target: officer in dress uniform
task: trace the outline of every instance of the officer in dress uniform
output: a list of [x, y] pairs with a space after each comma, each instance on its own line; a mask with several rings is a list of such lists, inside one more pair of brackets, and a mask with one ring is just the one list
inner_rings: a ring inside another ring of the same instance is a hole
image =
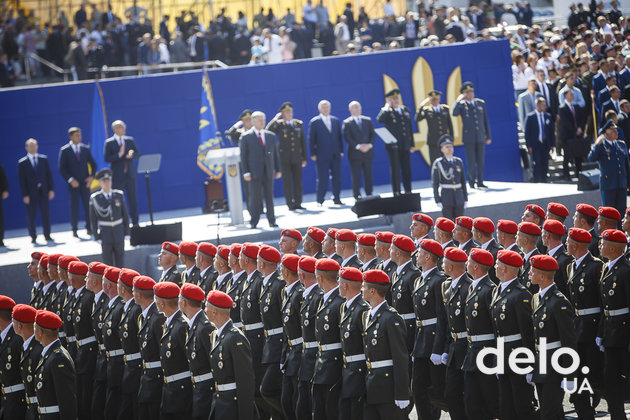
[[[219, 274], [215, 268], [216, 263], [215, 259], [217, 256], [217, 247], [209, 242], [200, 242], [197, 248], [195, 259], [195, 264], [198, 269], [192, 279], [192, 283], [200, 286], [206, 295], [210, 290], [215, 288], [215, 282]], [[224, 259], [224, 269], [229, 272], [229, 267], [227, 267], [227, 259]], [[225, 291], [225, 287], [227, 287], [227, 281], [224, 285], [222, 282], [223, 291]], [[229, 247], [226, 252], [229, 254]]]
[[[433, 219], [429, 216], [423, 213], [415, 213], [412, 217], [412, 221], [410, 227], [409, 226], [411, 238], [415, 241], [415, 247], [417, 248], [421, 240], [428, 237], [431, 229], [434, 225]], [[411, 254], [411, 260], [413, 264], [415, 264], [417, 255], [417, 249]]]
[[[495, 230], [495, 225], [489, 218], [483, 217], [478, 217], [473, 220], [473, 227], [472, 231], [474, 240], [480, 244], [479, 248], [489, 251], [495, 260], [498, 252], [502, 248], [493, 237], [493, 234]], [[491, 267], [489, 274], [491, 280], [497, 285], [498, 281], [494, 267]]]
[[282, 230], [280, 239], [278, 243], [278, 248], [282, 255], [290, 254], [298, 254], [298, 249], [303, 239], [302, 234], [298, 230], [294, 229], [285, 229]]
[[467, 216], [460, 216], [455, 219], [455, 226], [453, 230], [453, 239], [459, 243], [458, 248], [463, 250], [468, 255], [471, 249], [478, 248], [482, 245], [474, 241], [472, 232], [474, 221], [473, 219]]
[[362, 290], [363, 296], [370, 306], [370, 310], [364, 313], [363, 322], [363, 342], [367, 368], [366, 383], [366, 403], [364, 409], [364, 418], [368, 420], [383, 420], [390, 419], [401, 420], [406, 417], [404, 410], [408, 408], [410, 403], [410, 396], [408, 371], [409, 355], [405, 349], [406, 333], [403, 320], [394, 309], [389, 306], [385, 300], [386, 291], [389, 287], [390, 281], [383, 271], [371, 270], [364, 273]]
[[24, 385], [21, 380], [20, 369], [20, 362], [23, 350], [23, 339], [20, 335], [16, 333], [12, 320], [12, 313], [16, 304], [9, 296], [0, 295], [0, 383], [2, 387], [2, 400], [1, 405], [4, 419], [17, 419], [25, 417], [26, 407]]
[[[216, 280], [213, 281], [213, 286], [211, 289], [227, 292], [229, 286], [232, 280], [232, 272], [230, 271], [229, 264], [230, 247], [223, 245], [219, 245], [219, 247], [214, 251], [216, 255], [213, 262], [212, 271], [216, 273]], [[207, 252], [212, 252], [211, 248], [204, 246]], [[214, 245], [207, 243], [201, 243], [200, 247], [206, 244], [214, 246]], [[204, 274], [208, 278], [207, 271]], [[210, 271], [210, 267], [206, 270]], [[202, 288], [205, 294], [205, 289]]]
[[340, 266], [343, 267], [349, 266], [359, 268], [363, 265], [356, 254], [356, 241], [357, 235], [349, 229], [339, 229], [336, 233], [335, 247], [336, 253], [341, 259]]
[[37, 303], [37, 308], [44, 310], [51, 310], [56, 291], [55, 282], [49, 275], [47, 268], [49, 263], [49, 255], [45, 255], [40, 258], [39, 262], [38, 271], [38, 276], [43, 284], [41, 292], [40, 297]]
[[110, 298], [102, 318], [102, 341], [107, 359], [106, 371], [107, 387], [106, 386], [104, 417], [107, 419], [116, 419], [120, 411], [121, 390], [124, 367], [124, 351], [122, 348], [120, 334], [119, 332], [124, 308], [124, 303], [118, 292], [118, 284], [120, 281], [121, 271], [114, 267], [109, 267], [106, 271], [103, 277], [103, 291]]
[[35, 370], [39, 362], [43, 347], [34, 337], [34, 324], [37, 313], [37, 310], [31, 306], [19, 304], [13, 308], [12, 314], [14, 330], [23, 339], [23, 350], [20, 362], [20, 372], [25, 394], [26, 406], [26, 413], [24, 418], [27, 420], [37, 420], [39, 417], [37, 410], [38, 408], [34, 378]]
[[230, 316], [233, 322], [233, 325], [237, 328], [242, 329], [242, 324], [240, 314], [240, 305], [243, 285], [247, 277], [247, 273], [240, 265], [240, 253], [242, 248], [241, 244], [235, 243], [230, 246], [230, 251], [228, 263], [232, 272], [232, 279], [230, 284], [228, 285], [226, 293], [228, 293], [232, 299], [234, 303]]
[[392, 186], [392, 190], [395, 195], [400, 194], [400, 190], [401, 172], [404, 193], [412, 193], [411, 180], [411, 174], [410, 153], [415, 151], [414, 147], [413, 132], [411, 122], [412, 116], [410, 110], [401, 103], [400, 90], [394, 89], [386, 93], [385, 97], [387, 102], [377, 115], [377, 121], [385, 125], [387, 129], [398, 142], [391, 144], [385, 144], [389, 160]]
[[243, 332], [235, 327], [229, 317], [233, 302], [229, 295], [220, 291], [213, 290], [208, 294], [205, 312], [208, 318], [217, 328], [211, 334], [211, 345], [210, 360], [212, 372], [216, 386], [216, 390], [213, 397], [210, 418], [223, 419], [250, 420], [255, 419], [254, 389], [255, 380], [250, 345]]
[[427, 139], [427, 143], [429, 150], [430, 161], [433, 162], [440, 157], [441, 143], [441, 138], [446, 135], [453, 137], [453, 129], [449, 106], [445, 104], [440, 104], [440, 98], [443, 92], [433, 90], [428, 93], [428, 97], [421, 103], [416, 114], [416, 120], [419, 124], [423, 119], [427, 121], [428, 128]]
[[576, 210], [573, 217], [573, 223], [574, 227], [583, 229], [588, 231], [592, 238], [588, 250], [594, 258], [600, 258], [599, 251], [599, 245], [600, 237], [595, 227], [598, 216], [598, 211], [593, 206], [583, 203], [576, 204]]
[[566, 296], [568, 294], [567, 280], [568, 266], [573, 262], [573, 258], [567, 253], [564, 245], [561, 241], [562, 237], [565, 233], [565, 228], [562, 223], [556, 220], [547, 220], [543, 225], [542, 235], [541, 235], [543, 243], [548, 249], [548, 255], [552, 256], [559, 263], [559, 268], [555, 273], [554, 283], [558, 289]]
[[[436, 241], [441, 244], [441, 245], [444, 250], [449, 247], [457, 247], [458, 243], [453, 240], [453, 232], [455, 227], [455, 223], [450, 219], [443, 217], [438, 217], [435, 222], [434, 236]], [[442, 264], [442, 260], [438, 264], [441, 268]], [[416, 257], [417, 259], [417, 252]]]
[[536, 246], [536, 244], [542, 233], [542, 231], [538, 225], [530, 222], [521, 222], [518, 226], [517, 239], [517, 243], [523, 254], [524, 263], [521, 268], [518, 276], [519, 282], [533, 294], [538, 291], [538, 285], [532, 284], [529, 277], [530, 259], [533, 256], [541, 254]]
[[[597, 230], [601, 232], [608, 229], [616, 229], [620, 225], [622, 217], [620, 212], [616, 208], [610, 207], [600, 206], [598, 209], [597, 226]], [[49, 267], [51, 266], [50, 261], [55, 259], [52, 255], [49, 255]]]
[[434, 160], [432, 166], [431, 174], [434, 196], [435, 201], [441, 209], [444, 217], [454, 220], [459, 216], [463, 215], [468, 200], [466, 182], [463, 161], [458, 157], [453, 156], [453, 138], [449, 135], [445, 135], [440, 138], [439, 144], [443, 157], [439, 157]]
[[185, 270], [181, 274], [181, 284], [187, 283], [198, 284], [199, 280], [199, 269], [195, 263], [198, 245], [193, 242], [182, 241], [179, 245], [179, 251], [178, 256], [181, 263], [185, 265]]
[[180, 286], [182, 281], [180, 272], [177, 268], [177, 264], [179, 253], [179, 246], [171, 242], [163, 242], [161, 250], [158, 256], [158, 263], [162, 269], [162, 272], [158, 282], [166, 282], [164, 281], [172, 282]]
[[365, 233], [357, 235], [357, 256], [363, 264], [360, 268], [360, 271], [364, 272], [370, 269], [376, 269], [379, 264], [382, 261], [377, 257], [375, 248], [376, 238], [375, 234]]
[[[225, 132], [226, 137], [227, 137], [234, 142], [239, 142], [242, 135], [253, 127], [253, 123], [251, 117], [252, 111], [246, 108], [240, 115], [239, 120]], [[243, 186], [246, 203], [249, 208], [249, 181], [244, 181], [243, 176], [242, 163], [239, 163], [240, 166], [241, 182]]]
[[[77, 351], [75, 331], [73, 321], [74, 315], [73, 310], [76, 300], [77, 295], [71, 277], [70, 279], [69, 265], [68, 268], [68, 276], [69, 280], [68, 293], [63, 306], [61, 318], [64, 320], [63, 325], [63, 331], [59, 331], [58, 336], [65, 337], [66, 349], [74, 362], [75, 361]], [[93, 262], [90, 268], [95, 272], [102, 275], [106, 267], [103, 263]], [[60, 337], [60, 342], [63, 342]]]
[[497, 243], [504, 249], [513, 251], [523, 255], [516, 241], [516, 237], [518, 232], [518, 224], [511, 220], [499, 219], [497, 223], [496, 233]]
[[[69, 293], [70, 282], [68, 276], [68, 266], [71, 261], [80, 261], [77, 257], [65, 255], [59, 258], [59, 268], [58, 270], [60, 279], [61, 279], [58, 285], [57, 295], [54, 302], [54, 312], [61, 317], [64, 305]], [[63, 346], [67, 346], [67, 342], [64, 337], [60, 337]]]
[[[55, 294], [50, 307], [52, 312], [57, 313], [55, 314], [60, 315], [60, 307], [64, 301], [67, 293], [67, 288], [68, 284], [64, 280], [65, 277], [67, 280], [67, 264], [65, 265], [66, 269], [62, 276], [62, 270], [60, 266], [62, 258], [66, 256], [58, 254], [54, 254], [49, 256], [49, 270], [54, 267], [55, 273], [55, 283], [52, 287], [56, 288]], [[51, 264], [50, 258], [54, 256], [56, 264]], [[73, 260], [79, 260], [75, 256]]]
[[88, 265], [88, 273], [86, 279], [86, 289], [93, 293], [93, 300], [90, 311], [91, 332], [96, 341], [95, 362], [92, 380], [92, 398], [90, 402], [91, 416], [92, 419], [105, 419], [104, 413], [107, 388], [107, 359], [105, 347], [103, 341], [103, 318], [109, 302], [109, 296], [103, 292], [103, 279], [107, 273], [112, 278], [118, 278], [120, 270], [116, 267], [106, 267], [103, 276], [90, 271]]
[[280, 107], [279, 111], [265, 128], [277, 135], [279, 142], [278, 146], [284, 191], [285, 199], [289, 210], [305, 209], [302, 206], [302, 168], [306, 166], [307, 160], [303, 121], [293, 118], [293, 105], [289, 102], [284, 102]]

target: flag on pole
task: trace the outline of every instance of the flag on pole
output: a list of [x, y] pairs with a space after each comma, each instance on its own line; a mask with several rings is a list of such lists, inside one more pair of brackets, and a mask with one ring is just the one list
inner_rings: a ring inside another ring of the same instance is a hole
[[[89, 145], [98, 169], [101, 169], [107, 166], [104, 157], [104, 145], [108, 135], [105, 107], [103, 94], [98, 80], [96, 80], [94, 85], [93, 96], [92, 111], [90, 141]], [[98, 188], [98, 181], [94, 181], [91, 187], [93, 189]]]
[[204, 66], [202, 73], [202, 84], [199, 129], [199, 144], [197, 154], [197, 165], [212, 178], [217, 180], [221, 178], [224, 170], [223, 165], [207, 165], [205, 158], [207, 152], [212, 149], [217, 149], [221, 147], [221, 141], [220, 136], [217, 131], [216, 117], [214, 109], [214, 105], [209, 77]]

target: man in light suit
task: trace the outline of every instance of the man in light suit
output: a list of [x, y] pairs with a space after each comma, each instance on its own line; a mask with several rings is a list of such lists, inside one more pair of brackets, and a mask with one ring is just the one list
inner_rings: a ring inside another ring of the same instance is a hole
[[250, 183], [249, 192], [248, 208], [251, 218], [250, 222], [252, 229], [256, 228], [262, 211], [263, 193], [265, 201], [267, 217], [270, 227], [277, 227], [274, 214], [273, 191], [274, 178], [281, 178], [279, 154], [274, 133], [264, 129], [266, 121], [265, 114], [256, 110], [252, 115], [253, 128], [244, 133], [239, 140], [242, 167], [244, 180]]
[[341, 130], [341, 124], [337, 117], [330, 115], [331, 105], [329, 101], [325, 100], [321, 100], [318, 105], [319, 115], [311, 119], [309, 123], [309, 140], [311, 159], [317, 164], [317, 202], [321, 206], [325, 200], [329, 175], [332, 179], [332, 188], [334, 204], [341, 205], [340, 195], [341, 189], [341, 158], [343, 155], [343, 150]]
[[345, 139], [348, 144], [348, 150], [347, 154], [351, 169], [353, 193], [355, 200], [360, 199], [361, 175], [363, 173], [365, 192], [367, 197], [372, 195], [373, 187], [372, 164], [374, 156], [374, 147], [375, 133], [371, 119], [361, 114], [362, 109], [360, 103], [356, 101], [352, 101], [349, 105], [349, 109], [351, 116], [345, 119], [343, 123], [343, 134]]
[[69, 142], [62, 146], [59, 152], [58, 162], [59, 172], [66, 182], [67, 182], [70, 194], [70, 218], [74, 237], [78, 237], [78, 215], [79, 199], [81, 200], [84, 212], [87, 234], [91, 235], [91, 227], [89, 219], [89, 209], [90, 187], [96, 172], [97, 166], [89, 147], [81, 143], [82, 137], [81, 130], [77, 127], [72, 127], [68, 129]]
[[528, 80], [527, 90], [518, 96], [518, 114], [521, 130], [524, 130], [526, 120], [528, 115], [536, 110], [535, 100], [539, 97], [544, 97], [541, 93], [536, 90], [537, 82], [536, 84], [536, 79], [533, 77]]
[[36, 228], [35, 226], [37, 207], [41, 208], [40, 209], [45, 239], [48, 241], [53, 241], [50, 235], [51, 229], [49, 207], [49, 200], [54, 199], [54, 190], [52, 174], [49, 164], [48, 159], [46, 155], [38, 154], [38, 144], [35, 139], [31, 138], [26, 141], [25, 147], [28, 154], [18, 161], [18, 171], [19, 183], [23, 199], [26, 206], [28, 230], [32, 240], [32, 244], [36, 242]]
[[538, 98], [536, 101], [536, 111], [528, 115], [525, 125], [524, 133], [529, 154], [532, 155], [534, 179], [534, 182], [547, 182], [547, 175], [549, 152], [555, 145], [554, 125], [550, 114], [546, 112], [546, 102], [544, 98]]
[[126, 125], [122, 120], [117, 120], [112, 123], [114, 135], [106, 140], [105, 145], [105, 161], [110, 163], [111, 168], [113, 175], [113, 182], [112, 189], [125, 190], [129, 204], [129, 210], [131, 221], [134, 226], [138, 225], [138, 215], [136, 189], [136, 167], [133, 159], [140, 157], [134, 138], [126, 135]]

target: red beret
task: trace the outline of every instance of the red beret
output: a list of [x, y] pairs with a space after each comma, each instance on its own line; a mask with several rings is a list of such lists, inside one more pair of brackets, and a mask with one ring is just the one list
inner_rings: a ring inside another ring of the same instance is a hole
[[368, 283], [383, 284], [390, 284], [391, 282], [389, 276], [384, 272], [380, 270], [368, 270], [363, 273], [363, 281]]
[[491, 234], [495, 231], [495, 227], [493, 222], [489, 218], [483, 217], [478, 217], [473, 220], [473, 227], [478, 230], [486, 233]]
[[99, 262], [91, 262], [88, 267], [89, 271], [90, 271], [96, 274], [103, 275], [105, 271], [108, 267], [106, 264]]
[[549, 202], [547, 206], [547, 210], [548, 212], [556, 215], [562, 217], [566, 217], [570, 214], [569, 213], [568, 209], [562, 204], [553, 202]]
[[436, 227], [444, 231], [449, 232], [453, 232], [455, 225], [455, 223], [451, 220], [447, 218], [443, 217], [440, 217], [436, 219], [436, 224], [435, 222]]
[[375, 233], [376, 239], [377, 240], [385, 243], [389, 243], [391, 244], [394, 234], [392, 232], [386, 231], [379, 231]]
[[120, 268], [116, 267], [108, 266], [110, 267], [107, 267], [104, 273], [104, 278], [114, 283], [117, 283], [120, 276], [121, 270]]
[[417, 213], [412, 216], [412, 220], [419, 221], [424, 223], [430, 226], [434, 225], [433, 219], [429, 216], [423, 213]]
[[524, 262], [522, 256], [518, 253], [514, 251], [508, 250], [499, 250], [497, 255], [497, 259], [503, 263], [509, 265], [517, 267], [523, 266]]
[[532, 267], [540, 270], [549, 271], [554, 271], [559, 269], [559, 266], [557, 260], [551, 256], [542, 254], [535, 255], [530, 257], [529, 261]]
[[323, 230], [317, 227], [309, 227], [307, 230], [307, 235], [309, 236], [316, 241], [320, 243], [323, 242], [324, 238], [325, 238], [326, 234]]
[[119, 277], [120, 281], [124, 284], [130, 287], [133, 287], [134, 283], [134, 279], [140, 275], [137, 271], [130, 269], [126, 268], [122, 268], [120, 272]]
[[230, 247], [230, 252], [237, 257], [239, 257], [242, 249], [242, 245], [239, 243], [232, 243]]
[[155, 295], [161, 298], [170, 299], [178, 297], [180, 293], [180, 289], [177, 284], [169, 281], [162, 281], [164, 282], [159, 282], [155, 284], [153, 288]]
[[618, 210], [612, 207], [599, 207], [599, 215], [605, 217], [617, 220], [621, 220], [621, 216]]
[[340, 265], [335, 260], [328, 258], [323, 258], [316, 261], [315, 267], [317, 270], [326, 271], [337, 271], [340, 269]]
[[357, 237], [357, 235], [352, 231], [348, 229], [339, 229], [336, 233], [336, 237], [335, 235], [336, 240], [343, 241], [356, 241]]
[[358, 269], [353, 267], [344, 267], [340, 269], [339, 276], [345, 280], [361, 282], [363, 281], [363, 276], [362, 272]]
[[518, 226], [519, 231], [520, 231], [526, 234], [533, 235], [541, 235], [542, 232], [539, 226], [531, 222], [521, 222]]
[[376, 237], [375, 235], [368, 233], [362, 233], [357, 236], [357, 241], [360, 245], [369, 246], [373, 246], [375, 245]]
[[267, 245], [262, 245], [264, 246], [260, 247], [258, 256], [268, 261], [276, 264], [281, 262], [281, 253], [275, 248], [271, 246]]
[[198, 247], [196, 243], [187, 241], [182, 241], [179, 245], [179, 252], [177, 253], [192, 257], [195, 257]]
[[334, 239], [336, 239], [336, 237], [337, 229], [332, 227], [331, 227], [327, 229], [327, 235]]
[[420, 248], [435, 255], [439, 257], [443, 257], [444, 251], [442, 247], [437, 241], [430, 239], [422, 239], [420, 243]]
[[18, 304], [13, 307], [12, 318], [20, 322], [27, 323], [34, 323], [37, 314], [37, 310], [31, 306], [23, 304]]
[[52, 312], [44, 310], [39, 310], [36, 315], [35, 322], [40, 326], [44, 328], [51, 329], [56, 329], [61, 328], [63, 324], [61, 319], [59, 316]]
[[79, 261], [79, 258], [78, 258], [74, 256], [65, 255], [58, 259], [58, 264], [60, 268], [67, 270], [68, 268], [69, 263], [73, 261]]
[[516, 234], [518, 230], [518, 226], [514, 221], [508, 220], [503, 220], [503, 219], [498, 221], [497, 226], [498, 230], [508, 234]]
[[71, 261], [68, 267], [68, 272], [72, 274], [81, 275], [86, 275], [88, 271], [88, 266], [86, 263], [79, 261]]
[[242, 246], [241, 251], [244, 255], [248, 257], [253, 259], [257, 259], [260, 247], [257, 245], [250, 243], [244, 243]]
[[298, 272], [298, 265], [301, 257], [295, 254], [285, 254], [282, 259], [282, 265], [283, 265], [288, 269], [294, 272]]
[[468, 259], [466, 252], [461, 249], [453, 247], [448, 247], [445, 251], [445, 258], [446, 258], [452, 261], [459, 262], [466, 262]]
[[299, 260], [298, 267], [304, 271], [312, 273], [314, 273], [317, 261], [318, 260], [313, 257], [309, 256], [301, 256]]
[[[214, 244], [207, 242], [200, 242], [197, 247], [197, 251], [213, 257], [216, 256], [217, 252], [217, 248]], [[229, 247], [228, 249], [228, 256], [229, 254]]]
[[39, 262], [39, 264], [42, 268], [47, 269], [48, 265], [48, 255], [44, 254], [40, 257]]
[[565, 233], [565, 228], [563, 224], [559, 221], [557, 220], [546, 220], [543, 225], [543, 229], [547, 231], [555, 234], [559, 236], [563, 236]]
[[294, 229], [285, 229], [281, 231], [281, 236], [288, 236], [298, 241], [302, 241], [302, 236], [300, 232], [298, 230]]
[[463, 227], [468, 228], [466, 229], [472, 230], [473, 224], [473, 220], [471, 217], [465, 216], [461, 216], [456, 218], [456, 224]]
[[179, 246], [171, 242], [163, 242], [162, 245], [162, 249], [163, 249], [177, 255], [179, 254]]
[[0, 309], [13, 309], [16, 304], [14, 300], [13, 299], [9, 297], [4, 295], [0, 295]]
[[606, 240], [614, 242], [623, 243], [627, 243], [627, 238], [624, 232], [614, 229], [603, 230], [601, 237]]
[[579, 242], [590, 243], [592, 240], [592, 235], [587, 231], [583, 229], [577, 228], [570, 228], [568, 234], [569, 237], [574, 240]]
[[494, 258], [492, 254], [488, 251], [483, 249], [477, 248], [473, 248], [470, 252], [470, 258], [479, 263], [485, 265], [490, 266], [494, 266]]
[[[230, 252], [230, 247], [229, 247], [225, 245], [219, 245], [218, 249], [217, 250], [218, 255], [225, 260], [228, 260]], [[199, 249], [201, 252], [201, 245], [205, 243], [201, 243]]]
[[525, 206], [526, 210], [527, 210], [532, 212], [539, 216], [542, 220], [545, 220], [546, 216], [545, 211], [539, 206], [535, 204], [529, 204]]
[[630, 214], [630, 208], [629, 206], [626, 210], [626, 214]]
[[190, 283], [185, 283], [181, 288], [181, 295], [189, 299], [201, 302], [203, 302], [205, 298], [205, 294], [202, 288], [194, 284]]
[[50, 254], [48, 255], [49, 259], [49, 264], [56, 265], [58, 265], [59, 258], [63, 256], [63, 254]]
[[415, 244], [413, 240], [409, 237], [405, 235], [398, 234], [393, 236], [392, 242], [395, 246], [404, 251], [412, 253], [415, 249]]
[[590, 217], [597, 218], [598, 216], [598, 211], [592, 206], [588, 204], [580, 203], [576, 205], [576, 211]]
[[42, 256], [47, 255], [43, 253], [38, 251], [34, 251], [36, 252], [31, 253], [31, 258], [34, 259], [39, 260]]
[[212, 290], [208, 293], [207, 300], [208, 302], [215, 307], [227, 309], [228, 308], [232, 308], [234, 304], [232, 299], [227, 293], [217, 290]]
[[154, 287], [156, 283], [155, 282], [152, 278], [147, 276], [141, 275], [134, 277], [133, 284], [134, 287], [140, 290], [153, 290]]

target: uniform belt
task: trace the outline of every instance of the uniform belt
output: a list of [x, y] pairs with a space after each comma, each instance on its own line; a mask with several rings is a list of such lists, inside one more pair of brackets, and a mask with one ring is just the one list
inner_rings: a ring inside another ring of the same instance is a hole
[[440, 187], [443, 189], [457, 189], [462, 187], [461, 183], [457, 184], [440, 184]]
[[190, 377], [192, 378], [191, 379], [192, 383], [196, 383], [203, 382], [209, 380], [213, 378], [213, 374], [210, 372], [208, 373]]
[[33, 396], [31, 397], [26, 397], [27, 404], [36, 404], [38, 403], [38, 399], [37, 396]]
[[70, 342], [74, 342], [76, 341], [76, 337], [74, 336], [68, 336], [67, 338], [67, 342], [72, 343]]
[[303, 344], [303, 348], [306, 349], [314, 348], [318, 347], [318, 342], [316, 341], [312, 341], [310, 342], [304, 342]]
[[487, 341], [494, 340], [495, 336], [491, 332], [491, 334], [471, 335], [468, 336], [468, 341], [472, 343], [472, 342]]
[[96, 342], [96, 340], [95, 336], [91, 336], [77, 341], [78, 346], [81, 346], [92, 343], [92, 342]]
[[301, 337], [299, 337], [293, 340], [289, 340], [289, 345], [292, 347], [303, 343], [303, 338]]
[[393, 366], [393, 360], [389, 359], [391, 360], [385, 360], [373, 362], [367, 362], [367, 365], [368, 369], [375, 369], [380, 368]]
[[64, 338], [66, 337], [66, 333], [61, 331], [61, 332], [58, 333], [58, 337], [60, 338]]
[[[546, 349], [549, 350], [553, 350], [561, 347], [562, 345], [560, 341], [555, 341], [546, 344]], [[538, 350], [539, 345], [537, 345], [536, 347]]]
[[630, 309], [626, 307], [626, 308], [619, 309], [615, 310], [604, 310], [604, 312], [607, 317], [612, 316], [617, 316], [626, 314], [630, 313]]
[[237, 323], [233, 323], [233, 325], [235, 328], [242, 329], [243, 325], [242, 322], [235, 322]]
[[217, 391], [224, 391], [235, 390], [236, 388], [236, 383], [232, 382], [234, 383], [221, 384], [217, 384], [216, 387]]
[[401, 318], [405, 320], [414, 319], [416, 317], [415, 314], [416, 313], [408, 313], [404, 314], [400, 314]]
[[599, 307], [592, 307], [594, 308], [580, 309], [576, 309], [576, 315], [578, 316], [582, 316], [596, 314], [601, 313], [601, 308]]
[[122, 349], [117, 349], [115, 350], [107, 351], [107, 357], [114, 357], [124, 355], [124, 350]]
[[275, 335], [282, 334], [283, 333], [283, 329], [284, 328], [280, 327], [278, 328], [267, 330], [264, 331], [266, 337]]
[[463, 339], [468, 337], [468, 334], [465, 330], [464, 332], [452, 333], [451, 334], [454, 340]]
[[357, 355], [348, 356], [344, 356], [343, 360], [344, 360], [345, 363], [350, 363], [358, 361], [363, 361], [366, 359], [365, 354], [355, 354]]
[[24, 384], [17, 384], [15, 385], [2, 387], [2, 394], [7, 394], [19, 391], [24, 390]]
[[138, 353], [128, 354], [124, 355], [124, 361], [126, 362], [136, 360], [141, 358], [141, 354], [140, 352], [136, 352]]
[[161, 368], [161, 361], [155, 361], [153, 362], [145, 362], [143, 363], [143, 367], [146, 369]]
[[519, 340], [523, 339], [522, 338], [521, 334], [511, 334], [513, 335], [504, 336], [500, 336], [496, 338], [503, 338], [504, 342], [513, 342]]
[[333, 343], [329, 344], [321, 345], [318, 347], [320, 351], [324, 351], [337, 350], [342, 348], [341, 343]]
[[99, 344], [99, 350], [104, 351], [102, 350], [106, 350], [105, 345], [103, 344]]
[[243, 324], [243, 330], [248, 331], [252, 330], [261, 329], [263, 328], [263, 326], [262, 322], [257, 322], [259, 323], [249, 324]]
[[421, 320], [417, 320], [416, 323], [417, 326], [420, 327], [433, 325], [437, 323], [437, 318], [431, 318], [429, 319]]
[[111, 221], [100, 221], [99, 219], [98, 223], [100, 226], [113, 227], [123, 223], [123, 219], [117, 219], [119, 220]]
[[186, 371], [180, 373], [164, 377], [164, 382], [168, 384], [169, 383], [192, 377], [190, 371]]
[[38, 409], [38, 413], [41, 414], [48, 414], [59, 413], [60, 410], [58, 405], [54, 405], [56, 406], [39, 407]]

